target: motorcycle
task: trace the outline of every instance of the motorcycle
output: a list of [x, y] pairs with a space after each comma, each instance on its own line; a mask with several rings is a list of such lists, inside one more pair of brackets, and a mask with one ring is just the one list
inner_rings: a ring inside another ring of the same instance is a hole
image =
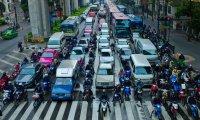
[[184, 106], [185, 104], [186, 98], [185, 91], [184, 90], [180, 90], [179, 93], [178, 97], [179, 95], [179, 99]]
[[130, 69], [125, 71], [125, 76], [129, 78], [131, 77], [131, 70]]
[[92, 97], [91, 93], [90, 92], [90, 88], [85, 88], [84, 91], [85, 91], [85, 95], [83, 96], [83, 100], [86, 100], [87, 101], [91, 99]]
[[12, 80], [13, 76], [12, 78], [12, 75], [7, 75], [7, 80], [6, 80], [3, 78], [0, 79], [0, 90], [2, 90], [2, 92], [5, 88], [6, 81], [8, 81]]
[[176, 115], [178, 111], [178, 104], [176, 102], [172, 102], [171, 104], [171, 108], [170, 108], [174, 118], [176, 118]]
[[138, 88], [136, 92], [136, 98], [140, 101], [142, 101], [142, 92], [143, 94], [142, 88]]
[[41, 99], [39, 94], [41, 93], [34, 93], [34, 95], [32, 97], [34, 100], [33, 106], [36, 107], [40, 106], [41, 102], [42, 104], [42, 99]]
[[107, 108], [108, 104], [107, 100], [103, 99], [103, 101], [102, 99], [100, 105], [101, 103], [101, 110], [104, 116], [105, 116], [107, 112]]
[[24, 93], [20, 91], [16, 91], [15, 94], [15, 106], [18, 106], [22, 98], [24, 97], [24, 100], [27, 100], [28, 96], [27, 91], [24, 91]]
[[165, 104], [168, 98], [168, 90], [162, 90], [162, 100], [164, 104]]
[[154, 96], [157, 94], [157, 85], [156, 84], [152, 84], [151, 89], [151, 95]]
[[165, 72], [166, 79], [168, 82], [171, 75], [170, 71], [168, 70], [170, 69], [166, 69]]
[[55, 73], [56, 69], [55, 64], [51, 64], [50, 67], [50, 73], [51, 75]]
[[120, 97], [119, 93], [114, 93], [113, 100], [113, 105], [115, 106], [118, 101], [121, 106], [122, 101]]
[[159, 118], [157, 119], [161, 119], [161, 113], [162, 109], [161, 111], [161, 105], [160, 104], [156, 104], [155, 107], [155, 116]]
[[125, 86], [123, 91], [124, 93], [125, 100], [128, 100], [130, 95], [131, 95], [131, 91], [130, 86]]
[[171, 83], [173, 87], [175, 83], [178, 82], [177, 77], [176, 75], [172, 75], [171, 82]]
[[49, 82], [42, 82], [42, 89], [44, 94], [46, 95], [49, 90]]
[[200, 87], [199, 87], [195, 89], [196, 91], [196, 96], [199, 101], [200, 99]]
[[120, 76], [119, 79], [119, 81], [122, 87], [124, 84], [125, 80], [124, 76]]
[[4, 90], [3, 97], [3, 103], [4, 105], [8, 103], [10, 100], [11, 102], [11, 95], [10, 97], [11, 91], [9, 90]]
[[[190, 106], [190, 110], [189, 110], [189, 108], [187, 109], [188, 110], [188, 113], [191, 113], [192, 117], [196, 118], [198, 120], [199, 117], [199, 114], [198, 114], [198, 108], [197, 108], [197, 105], [193, 104]], [[190, 111], [191, 110], [191, 111]]]

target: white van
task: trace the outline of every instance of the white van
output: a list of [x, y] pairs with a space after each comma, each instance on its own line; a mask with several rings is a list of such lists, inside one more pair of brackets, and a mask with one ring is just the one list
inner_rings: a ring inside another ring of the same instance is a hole
[[88, 26], [86, 25], [90, 26], [93, 26], [93, 17], [87, 17], [86, 20], [85, 25]]
[[71, 78], [72, 80], [76, 80], [78, 76], [79, 70], [78, 61], [76, 60], [62, 60], [56, 71], [56, 78]]
[[154, 44], [148, 39], [138, 39], [138, 41], [137, 41], [135, 46], [136, 50], [136, 53], [145, 55], [145, 56], [149, 61], [151, 63], [158, 62], [158, 53], [156, 48]]
[[102, 23], [101, 26], [101, 30], [108, 30], [109, 32], [108, 24], [106, 23]]
[[150, 64], [146, 58], [143, 54], [132, 54], [130, 58], [130, 63], [129, 61], [131, 68], [130, 66], [133, 77], [133, 83], [134, 81], [135, 80], [140, 80], [145, 84], [151, 84], [151, 83], [153, 79], [153, 74], [152, 69]]
[[60, 51], [65, 45], [66, 44], [66, 40], [64, 39], [65, 37], [64, 32], [57, 32], [53, 34], [50, 38], [47, 44], [47, 48], [52, 49], [56, 49]]

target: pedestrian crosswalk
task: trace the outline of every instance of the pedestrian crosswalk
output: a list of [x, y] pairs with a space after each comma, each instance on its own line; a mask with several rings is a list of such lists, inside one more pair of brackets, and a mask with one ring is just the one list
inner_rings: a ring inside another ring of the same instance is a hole
[[[33, 105], [33, 101], [27, 101], [21, 102], [19, 106], [14, 106], [14, 103], [11, 103], [6, 106], [5, 107], [3, 111], [3, 115], [0, 119], [5, 120], [49, 120], [53, 119], [60, 120], [66, 119], [64, 120], [158, 120], [158, 119], [153, 112], [154, 111], [154, 107], [152, 105], [150, 101], [144, 101], [142, 104], [138, 102], [134, 101], [123, 101], [125, 102], [121, 104], [117, 103], [114, 107], [112, 102], [110, 102], [111, 112], [111, 114], [108, 110], [105, 116], [103, 116], [103, 114], [97, 112], [99, 105], [99, 101], [95, 100], [93, 102], [81, 101], [65, 101], [61, 102], [47, 101], [43, 102], [38, 108], [34, 108]], [[162, 107], [162, 119], [165, 120], [173, 120], [170, 116], [168, 112], [165, 108], [166, 107]], [[184, 118], [178, 112], [177, 116], [177, 120], [184, 120]]]

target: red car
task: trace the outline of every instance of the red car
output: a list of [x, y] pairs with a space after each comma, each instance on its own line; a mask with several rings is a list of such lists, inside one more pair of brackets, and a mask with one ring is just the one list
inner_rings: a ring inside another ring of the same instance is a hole
[[95, 17], [96, 13], [95, 15], [95, 12], [89, 12], [89, 17]]
[[59, 56], [59, 52], [57, 50], [51, 49], [47, 49], [43, 51], [45, 52], [42, 53], [42, 55], [39, 60], [39, 63], [42, 63], [44, 65], [50, 66], [51, 62], [55, 59], [57, 59], [58, 61]]

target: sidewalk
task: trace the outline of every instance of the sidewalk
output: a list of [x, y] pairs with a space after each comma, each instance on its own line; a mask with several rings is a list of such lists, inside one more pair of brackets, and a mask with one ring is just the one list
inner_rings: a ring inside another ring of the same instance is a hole
[[[194, 68], [200, 70], [200, 42], [194, 41], [189, 42], [187, 41], [187, 37], [183, 32], [176, 30], [170, 30], [170, 34], [169, 39], [170, 43], [175, 46], [175, 52], [180, 52], [184, 54], [187, 60], [188, 65], [189, 64], [192, 64]], [[157, 31], [157, 20], [152, 21], [151, 18], [151, 16], [146, 17], [146, 13], [145, 16], [144, 22], [147, 26], [150, 25], [151, 27], [156, 29]]]

